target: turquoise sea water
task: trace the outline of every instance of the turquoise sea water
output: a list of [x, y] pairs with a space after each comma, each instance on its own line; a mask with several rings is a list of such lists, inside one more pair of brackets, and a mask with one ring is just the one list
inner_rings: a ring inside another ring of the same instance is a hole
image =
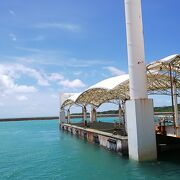
[[68, 133], [60, 131], [58, 128], [58, 121], [54, 120], [50, 121], [0, 122], [0, 180], [8, 179], [13, 180], [19, 179], [26, 180], [42, 179], [79, 180], [100, 180], [137, 179], [180, 179], [180, 163], [177, 161], [164, 161], [166, 160], [146, 163], [139, 163], [130, 160], [126, 157], [122, 157], [116, 153], [110, 152], [101, 147], [91, 144]]

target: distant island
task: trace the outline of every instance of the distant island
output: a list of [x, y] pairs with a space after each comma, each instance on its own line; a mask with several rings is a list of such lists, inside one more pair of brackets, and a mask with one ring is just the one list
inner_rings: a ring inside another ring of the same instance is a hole
[[[154, 112], [172, 112], [172, 106], [164, 106], [162, 107], [154, 107]], [[97, 112], [97, 114], [118, 114], [118, 110], [107, 110], [109, 111], [105, 111]], [[80, 115], [83, 113], [73, 113], [70, 115]], [[180, 108], [180, 104], [178, 104], [178, 110]], [[88, 111], [87, 115], [91, 114], [89, 112]]]
[[[34, 117], [18, 118], [0, 118], [0, 120], [1, 122], [6, 121], [22, 121], [26, 120], [24, 121], [31, 120], [52, 120], [59, 119], [59, 117], [57, 116], [50, 116], [48, 117]], [[158, 112], [156, 113], [161, 112], [172, 112], [172, 106], [164, 106], [162, 107], [154, 107], [154, 111], [155, 113]], [[116, 115], [118, 114], [118, 110], [107, 110], [109, 111], [105, 111], [97, 112], [97, 115]], [[82, 118], [82, 113], [73, 113], [71, 114], [72, 118], [74, 116], [81, 116]], [[91, 115], [89, 114], [91, 113], [87, 112], [87, 116]], [[180, 104], [178, 104], [178, 109], [180, 108]]]

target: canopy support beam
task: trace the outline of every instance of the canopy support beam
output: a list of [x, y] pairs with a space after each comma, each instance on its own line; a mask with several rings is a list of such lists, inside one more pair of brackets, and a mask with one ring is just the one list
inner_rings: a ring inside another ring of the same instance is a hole
[[173, 85], [173, 94], [174, 108], [174, 117], [175, 123], [176, 133], [177, 137], [179, 133], [178, 134], [179, 129], [179, 125], [178, 114], [178, 109], [177, 96], [177, 92], [176, 83], [174, 80]]
[[71, 117], [70, 116], [70, 107], [67, 111], [67, 122], [69, 125]]
[[65, 112], [64, 108], [62, 109], [60, 109], [59, 121], [60, 123], [61, 124], [65, 122]]
[[94, 105], [91, 105], [91, 109], [90, 118], [91, 123], [96, 122], [96, 109]]

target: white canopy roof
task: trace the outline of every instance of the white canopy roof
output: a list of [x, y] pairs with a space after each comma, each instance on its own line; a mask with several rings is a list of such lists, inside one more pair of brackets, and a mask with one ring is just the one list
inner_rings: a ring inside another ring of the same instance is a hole
[[62, 106], [60, 107], [64, 107], [69, 105], [70, 106], [76, 102], [76, 100], [81, 93], [74, 93], [74, 94], [65, 100], [64, 101], [63, 103], [62, 101]]
[[174, 85], [175, 82], [177, 89], [177, 95], [180, 96], [180, 90], [179, 92], [180, 82], [180, 55], [176, 54], [167, 57], [160, 60], [158, 60], [147, 65], [147, 74], [149, 74], [151, 76], [152, 80], [150, 81], [148, 81], [148, 85], [150, 86], [149, 91], [150, 94], [165, 94], [169, 95], [171, 94], [170, 90], [171, 86], [171, 80]]
[[94, 85], [90, 87], [86, 90], [84, 91], [89, 91], [87, 90], [98, 88], [103, 89], [110, 90], [117, 86], [123, 82], [124, 82], [129, 79], [129, 75], [127, 74], [123, 74], [123, 75], [112, 77], [99, 82]]
[[[92, 86], [88, 88], [84, 91], [73, 96], [69, 98], [62, 104], [62, 108], [68, 105], [70, 105], [70, 106], [75, 103], [84, 105], [91, 104], [95, 105], [96, 106], [100, 106], [102, 103], [107, 102], [111, 100], [118, 99], [125, 100], [129, 99], [129, 77], [128, 73], [123, 75], [109, 78], [99, 82]], [[178, 96], [180, 96], [180, 92], [178, 88], [180, 87], [180, 55], [175, 54], [177, 55], [172, 55], [157, 61], [151, 63], [147, 65], [147, 84], [148, 94], [163, 94], [170, 95], [171, 81], [173, 78], [173, 82], [176, 83], [177, 91]]]
[[124, 75], [114, 77], [106, 79], [90, 87], [79, 95], [79, 96], [76, 100], [77, 103], [82, 103], [86, 105], [87, 104], [92, 104], [96, 106], [98, 106], [104, 102], [107, 101], [114, 99], [118, 99], [116, 98], [121, 97], [121, 94], [123, 94], [123, 92], [116, 95], [115, 93], [111, 93], [110, 91], [114, 89], [114, 88], [120, 84], [124, 83], [129, 80], [129, 76], [128, 74], [124, 74]]
[[64, 107], [68, 105], [70, 106], [75, 103], [87, 105], [88, 104], [92, 104], [96, 106], [98, 106], [105, 101], [111, 100], [117, 98], [118, 98], [119, 94], [115, 97], [113, 96], [116, 95], [108, 92], [120, 84], [125, 82], [129, 80], [129, 75], [127, 74], [125, 74], [123, 75], [109, 78], [99, 82], [92, 86], [86, 89], [84, 92], [80, 93], [77, 94], [67, 99], [62, 105], [62, 107]]

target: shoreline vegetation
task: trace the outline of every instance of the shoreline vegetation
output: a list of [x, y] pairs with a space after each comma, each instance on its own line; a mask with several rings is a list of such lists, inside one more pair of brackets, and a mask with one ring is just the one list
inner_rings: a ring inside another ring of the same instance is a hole
[[[162, 112], [168, 112], [168, 113], [172, 112], [172, 106], [164, 106], [162, 107], [154, 107], [154, 111], [155, 113]], [[109, 110], [107, 111], [97, 112], [97, 114], [118, 114], [118, 110]], [[70, 115], [80, 115], [83, 113], [73, 113]], [[178, 109], [180, 109], [180, 104], [178, 104]], [[88, 116], [90, 113], [87, 113]]]

